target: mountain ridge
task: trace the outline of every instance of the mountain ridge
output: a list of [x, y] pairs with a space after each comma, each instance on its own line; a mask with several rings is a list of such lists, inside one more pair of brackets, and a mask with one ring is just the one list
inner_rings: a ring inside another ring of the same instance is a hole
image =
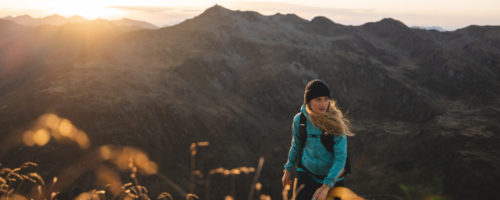
[[[490, 177], [499, 177], [496, 142], [500, 126], [490, 119], [498, 119], [500, 109], [498, 64], [500, 60], [496, 27], [472, 27], [445, 33], [413, 29], [394, 19], [387, 19], [358, 26], [344, 26], [320, 17], [307, 21], [295, 15], [277, 15], [265, 16], [255, 12], [232, 11], [222, 7], [213, 7], [198, 16], [176, 25], [155, 30], [117, 31], [111, 26], [100, 28], [89, 37], [78, 34], [94, 28], [75, 25], [32, 28], [18, 27], [8, 32], [0, 27], [0, 35], [8, 39], [0, 40], [0, 107], [5, 117], [0, 117], [0, 135], [5, 136], [22, 129], [42, 114], [52, 112], [64, 117], [89, 134], [94, 146], [106, 144], [133, 145], [144, 149], [161, 167], [160, 171], [187, 188], [187, 150], [191, 142], [206, 140], [211, 143], [200, 155], [197, 167], [203, 172], [222, 166], [228, 168], [241, 165], [252, 166], [260, 155], [267, 159], [261, 178], [263, 192], [277, 198], [281, 195], [280, 174], [288, 152], [291, 120], [302, 103], [304, 85], [313, 78], [321, 78], [329, 84], [334, 98], [351, 119], [356, 136], [348, 139], [354, 173], [345, 180], [359, 194], [381, 193], [404, 196], [401, 185], [416, 188], [423, 193], [414, 195], [422, 198], [434, 194], [466, 199], [480, 196], [487, 199], [495, 195], [495, 191], [482, 185], [498, 185], [485, 175], [469, 169], [491, 170]], [[49, 164], [42, 160], [52, 152], [42, 148], [35, 152], [25, 149], [13, 151], [5, 160], [15, 163], [26, 157], [39, 158], [40, 166]], [[223, 198], [228, 190], [221, 180], [213, 195]], [[165, 186], [152, 178], [144, 184]], [[52, 176], [55, 171], [47, 170], [42, 172]], [[73, 197], [71, 192], [65, 192], [66, 197]], [[53, 170], [64, 168], [58, 164]], [[235, 198], [244, 198], [243, 193]]]
[[80, 16], [76, 15], [70, 17], [66, 17], [56, 14], [52, 14], [54, 15], [47, 16], [40, 18], [34, 18], [29, 15], [23, 15], [14, 17], [8, 16], [2, 19], [12, 21], [21, 25], [29, 26], [52, 25], [62, 25], [70, 23], [84, 23], [94, 21], [98, 21], [103, 20], [108, 21], [116, 25], [121, 26], [128, 26], [135, 29], [155, 29], [160, 28], [155, 25], [151, 24], [147, 22], [124, 18], [117, 20], [108, 20], [99, 18], [94, 20], [89, 20]]

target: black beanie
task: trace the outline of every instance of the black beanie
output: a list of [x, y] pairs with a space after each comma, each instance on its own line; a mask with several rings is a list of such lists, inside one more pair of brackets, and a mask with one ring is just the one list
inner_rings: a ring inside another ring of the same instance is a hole
[[307, 85], [305, 89], [304, 96], [304, 104], [307, 104], [310, 100], [315, 98], [325, 96], [331, 99], [330, 90], [326, 84], [322, 81], [318, 79], [316, 79], [311, 81], [307, 84]]

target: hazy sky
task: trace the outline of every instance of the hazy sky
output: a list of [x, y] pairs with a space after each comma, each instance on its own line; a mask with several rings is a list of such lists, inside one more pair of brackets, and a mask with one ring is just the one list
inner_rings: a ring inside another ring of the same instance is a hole
[[294, 13], [301, 17], [309, 20], [316, 16], [325, 16], [335, 22], [347, 25], [358, 25], [379, 20], [386, 17], [394, 18], [403, 22], [408, 26], [438, 26], [450, 30], [467, 26], [472, 24], [481, 25], [500, 25], [500, 0], [418, 0], [413, 1], [405, 0], [269, 0], [265, 1], [239, 0], [226, 1], [192, 0], [175, 1], [170, 0], [65, 0], [0, 0], [0, 17], [28, 14], [34, 17], [42, 17], [53, 14], [68, 16], [79, 15], [93, 20], [98, 17], [110, 19], [129, 18], [146, 21], [161, 26], [176, 24], [186, 19], [194, 17], [213, 5], [218, 4], [232, 10], [253, 10], [265, 15]]

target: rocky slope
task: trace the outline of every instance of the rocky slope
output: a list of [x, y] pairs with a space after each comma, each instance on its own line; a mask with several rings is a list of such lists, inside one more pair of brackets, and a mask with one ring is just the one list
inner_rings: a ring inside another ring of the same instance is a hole
[[[374, 199], [389, 199], [390, 195], [420, 199], [433, 195], [442, 195], [456, 199], [491, 199], [498, 187], [500, 151], [496, 144], [499, 140], [500, 96], [500, 27], [472, 26], [450, 32], [442, 32], [412, 29], [392, 18], [357, 26], [343, 26], [323, 17], [317, 17], [309, 21], [292, 14], [265, 16], [255, 12], [232, 11], [215, 5], [198, 16], [171, 27], [154, 30], [142, 30], [125, 33], [106, 23], [91, 22], [81, 25], [25, 27], [0, 19], [0, 134], [4, 137], [20, 134], [31, 126], [38, 117], [46, 113], [54, 113], [69, 120], [89, 135], [93, 148], [105, 144], [132, 145], [143, 149], [159, 166], [159, 172], [188, 190], [188, 146], [195, 141], [210, 141], [210, 147], [200, 147], [197, 164], [202, 173], [220, 166], [227, 168], [256, 165], [260, 155], [266, 158], [262, 176], [263, 192], [279, 198], [281, 194], [281, 170], [287, 156], [291, 134], [291, 119], [301, 106], [305, 84], [315, 77], [328, 82], [342, 110], [350, 116], [356, 136], [349, 139], [349, 149], [354, 173], [346, 180], [354, 191]], [[28, 148], [21, 146], [2, 151], [2, 163], [15, 164], [28, 160], [39, 161], [42, 175], [54, 176], [84, 153], [74, 147], [51, 143], [46, 146]], [[73, 196], [92, 187], [93, 176], [81, 176], [79, 184], [72, 186], [60, 195]], [[143, 180], [153, 194], [172, 189], [160, 179], [151, 175]], [[230, 178], [214, 177], [218, 187], [213, 188], [214, 197], [222, 198], [230, 192]], [[250, 175], [239, 177], [237, 200], [246, 197]], [[196, 186], [197, 193], [203, 194], [203, 182]]]

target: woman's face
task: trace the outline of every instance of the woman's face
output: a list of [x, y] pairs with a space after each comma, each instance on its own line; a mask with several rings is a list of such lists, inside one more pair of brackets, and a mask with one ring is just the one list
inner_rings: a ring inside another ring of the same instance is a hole
[[323, 97], [317, 97], [309, 101], [310, 105], [310, 109], [314, 112], [317, 113], [322, 114], [326, 112], [330, 103], [330, 99], [327, 97], [325, 96], [321, 96]]

